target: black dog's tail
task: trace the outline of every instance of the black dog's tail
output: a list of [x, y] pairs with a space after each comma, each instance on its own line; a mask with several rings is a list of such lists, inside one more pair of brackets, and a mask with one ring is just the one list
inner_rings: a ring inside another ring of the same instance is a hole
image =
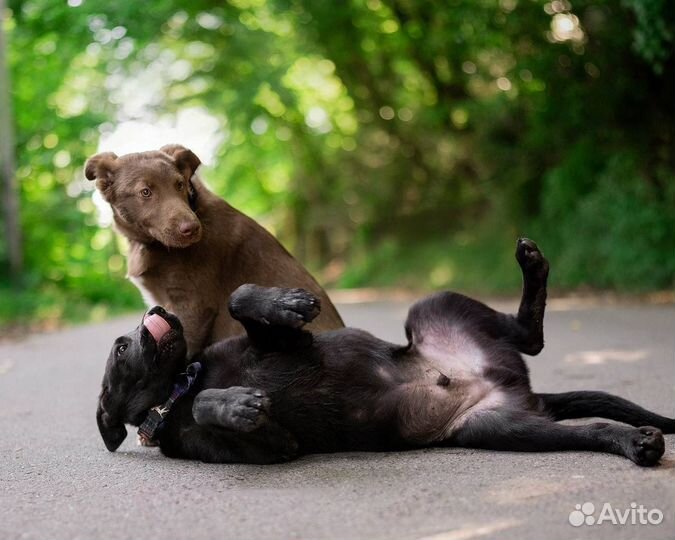
[[542, 408], [555, 420], [597, 417], [618, 421], [637, 427], [646, 426], [652, 426], [658, 428], [664, 433], [675, 433], [675, 419], [668, 418], [647, 410], [623, 398], [599, 391], [574, 391], [570, 392], [551, 394], [536, 394], [541, 401]]

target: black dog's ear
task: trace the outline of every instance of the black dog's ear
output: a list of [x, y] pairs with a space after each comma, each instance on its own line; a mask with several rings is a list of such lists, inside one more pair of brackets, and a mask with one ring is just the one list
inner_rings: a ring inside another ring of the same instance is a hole
[[111, 452], [113, 452], [117, 450], [127, 436], [126, 428], [123, 423], [116, 422], [111, 419], [109, 414], [104, 411], [99, 400], [96, 417], [99, 430], [107, 449]]
[[175, 144], [171, 144], [160, 147], [160, 151], [167, 154], [173, 158], [179, 171], [180, 171], [188, 182], [192, 177], [201, 163], [200, 159], [190, 150], [180, 145]]

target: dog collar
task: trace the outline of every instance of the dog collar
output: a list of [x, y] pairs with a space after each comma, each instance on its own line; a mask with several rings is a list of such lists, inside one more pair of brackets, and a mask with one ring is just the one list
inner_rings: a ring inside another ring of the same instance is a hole
[[153, 443], [156, 433], [160, 428], [175, 402], [177, 400], [188, 392], [195, 382], [202, 367], [198, 361], [188, 365], [185, 372], [178, 375], [171, 395], [164, 404], [153, 407], [148, 413], [147, 417], [138, 429], [138, 434], [144, 443]]

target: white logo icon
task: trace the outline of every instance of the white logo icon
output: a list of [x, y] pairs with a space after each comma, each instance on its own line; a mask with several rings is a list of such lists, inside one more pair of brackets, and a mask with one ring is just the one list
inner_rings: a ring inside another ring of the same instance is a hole
[[594, 504], [590, 502], [587, 502], [582, 505], [577, 503], [574, 510], [569, 514], [569, 523], [575, 527], [578, 527], [584, 524], [588, 525], [592, 525], [595, 523], [595, 519], [592, 514], [595, 512], [595, 508]]

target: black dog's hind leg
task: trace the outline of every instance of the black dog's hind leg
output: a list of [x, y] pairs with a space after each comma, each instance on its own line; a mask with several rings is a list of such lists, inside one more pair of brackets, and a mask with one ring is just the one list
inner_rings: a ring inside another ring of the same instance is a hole
[[320, 300], [309, 292], [298, 288], [292, 289], [272, 287], [264, 287], [246, 283], [232, 293], [229, 303], [230, 314], [243, 325], [252, 343], [257, 347], [264, 350], [282, 350], [299, 346], [303, 343], [311, 343], [311, 333], [301, 330], [304, 324], [312, 321], [320, 312]]
[[598, 423], [576, 426], [559, 424], [547, 418], [522, 412], [510, 411], [493, 411], [480, 414], [468, 419], [447, 442], [459, 446], [499, 450], [547, 452], [551, 451], [580, 450], [611, 453], [625, 456], [641, 466], [654, 466], [663, 454], [665, 449], [663, 434], [656, 428], [647, 426], [638, 428], [605, 423]]
[[623, 398], [599, 391], [574, 391], [570, 392], [551, 394], [537, 394], [545, 411], [555, 420], [573, 419], [580, 418], [599, 417], [622, 422], [636, 427], [648, 425], [656, 427], [664, 433], [675, 433], [675, 419], [665, 417], [645, 409]]
[[410, 309], [405, 327], [407, 336], [411, 345], [424, 341], [443, 339], [442, 335], [447, 333], [447, 328], [442, 328], [442, 324], [451, 324], [455, 322], [472, 325], [496, 340], [506, 341], [521, 352], [532, 355], [538, 354], [543, 349], [543, 322], [546, 299], [546, 285], [549, 268], [548, 262], [533, 241], [523, 238], [517, 241], [516, 258], [520, 265], [523, 273], [523, 292], [517, 316], [501, 313], [476, 300], [457, 293], [446, 292], [438, 293], [418, 302]]
[[497, 339], [503, 339], [517, 348], [520, 352], [530, 355], [536, 355], [544, 348], [543, 322], [545, 310], [547, 293], [547, 281], [549, 270], [549, 264], [534, 241], [526, 238], [518, 238], [517, 243], [515, 257], [521, 268], [523, 276], [522, 294], [518, 312], [516, 316], [494, 312], [492, 324], [485, 325], [486, 329], [491, 336]]
[[521, 352], [531, 355], [537, 355], [544, 347], [543, 324], [547, 293], [547, 281], [549, 270], [549, 264], [537, 246], [535, 242], [526, 238], [518, 238], [515, 256], [523, 272], [523, 284], [522, 295], [518, 313], [515, 319], [515, 324], [507, 324], [511, 332], [506, 332], [508, 338]]

